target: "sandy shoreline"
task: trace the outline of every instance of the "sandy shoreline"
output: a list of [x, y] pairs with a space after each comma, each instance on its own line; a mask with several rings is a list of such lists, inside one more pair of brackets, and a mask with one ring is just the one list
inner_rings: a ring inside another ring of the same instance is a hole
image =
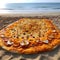
[[28, 12], [24, 12], [12, 13], [14, 12], [8, 13], [0, 13], [0, 16], [9, 17], [19, 17], [20, 16], [27, 17], [31, 16], [29, 17], [40, 16], [56, 16], [60, 15], [60, 12], [58, 11], [54, 12], [30, 12], [26, 13]]

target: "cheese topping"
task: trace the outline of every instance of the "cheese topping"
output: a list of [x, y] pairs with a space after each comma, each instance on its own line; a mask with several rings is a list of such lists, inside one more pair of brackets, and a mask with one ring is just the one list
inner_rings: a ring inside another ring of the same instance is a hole
[[52, 30], [52, 32], [56, 32], [56, 30]]
[[[40, 40], [42, 42], [41, 45], [43, 42], [48, 44], [49, 42], [48, 38], [47, 39], [43, 38], [43, 40], [41, 39], [42, 40], [37, 39], [36, 41], [36, 38], [41, 38], [47, 36], [45, 35], [47, 31], [51, 30], [52, 31], [51, 36], [50, 34], [49, 38], [54, 38], [54, 35], [52, 35], [53, 32], [56, 32], [56, 30], [53, 30], [52, 24], [50, 27], [49, 25], [47, 26], [46, 22], [43, 21], [45, 20], [38, 20], [40, 19], [36, 20], [38, 19], [34, 20], [36, 19], [28, 20], [30, 19], [24, 20], [23, 18], [23, 20], [18, 22], [18, 24], [16, 23], [17, 24], [13, 24], [4, 30], [6, 30], [7, 31], [3, 34], [5, 35], [1, 35], [1, 37], [5, 37], [4, 36], [10, 38], [10, 36], [13, 40], [13, 41], [12, 43], [9, 39], [7, 42], [8, 46], [9, 45], [15, 44], [13, 43], [15, 38], [17, 41], [21, 41], [19, 42], [21, 46], [29, 45], [31, 41], [33, 44], [36, 43], [38, 43]], [[32, 40], [29, 40], [30, 39]], [[33, 42], [34, 42], [35, 43], [33, 43]]]
[[8, 40], [7, 43], [7, 45], [12, 45], [14, 43]]
[[49, 41], [47, 40], [42, 41], [45, 43], [49, 43]]
[[21, 42], [20, 43], [21, 46], [28, 45], [29, 43], [29, 41], [25, 40]]
[[0, 36], [3, 37], [5, 37], [2, 33]]

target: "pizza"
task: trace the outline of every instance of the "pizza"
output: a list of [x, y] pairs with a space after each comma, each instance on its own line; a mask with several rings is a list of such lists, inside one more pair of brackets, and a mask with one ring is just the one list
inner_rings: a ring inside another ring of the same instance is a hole
[[17, 21], [10, 24], [6, 27], [1, 30], [0, 31], [0, 46], [4, 49], [9, 51], [12, 52], [23, 54], [30, 54], [42, 52], [50, 51], [54, 49], [55, 47], [56, 49], [56, 46], [60, 45], [60, 30], [53, 24], [51, 20], [46, 19], [42, 19], [30, 18], [22, 18]]

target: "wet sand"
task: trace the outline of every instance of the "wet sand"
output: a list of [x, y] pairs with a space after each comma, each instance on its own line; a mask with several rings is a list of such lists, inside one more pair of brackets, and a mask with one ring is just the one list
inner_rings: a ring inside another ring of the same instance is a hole
[[[49, 52], [44, 52], [36, 54], [26, 55], [24, 54], [12, 53], [5, 50], [0, 47], [0, 60], [60, 60], [60, 46], [57, 47], [57, 48]], [[41, 18], [51, 19], [54, 25], [55, 24], [60, 30], [60, 15], [59, 14], [57, 15], [58, 14], [52, 15], [46, 15], [48, 14], [44, 15], [37, 15], [33, 16], [35, 15], [31, 16], [33, 15], [29, 16], [30, 15], [26, 16], [28, 15], [22, 16], [21, 14], [17, 15], [13, 15], [9, 14], [11, 15], [7, 14], [4, 14], [0, 15], [0, 30], [6, 26], [20, 19], [21, 18], [25, 18], [23, 17], [27, 18], [25, 17], [32, 18], [38, 18], [43, 19]]]

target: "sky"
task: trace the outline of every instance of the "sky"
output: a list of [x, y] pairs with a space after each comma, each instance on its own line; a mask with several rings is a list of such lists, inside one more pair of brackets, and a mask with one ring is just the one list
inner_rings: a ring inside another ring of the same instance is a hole
[[21, 3], [32, 2], [60, 2], [60, 0], [0, 0], [0, 4], [1, 2], [4, 3]]
[[0, 0], [0, 8], [5, 7], [6, 4], [9, 3], [33, 3], [36, 2], [38, 3], [41, 2], [39, 3], [44, 2], [60, 2], [60, 0]]

